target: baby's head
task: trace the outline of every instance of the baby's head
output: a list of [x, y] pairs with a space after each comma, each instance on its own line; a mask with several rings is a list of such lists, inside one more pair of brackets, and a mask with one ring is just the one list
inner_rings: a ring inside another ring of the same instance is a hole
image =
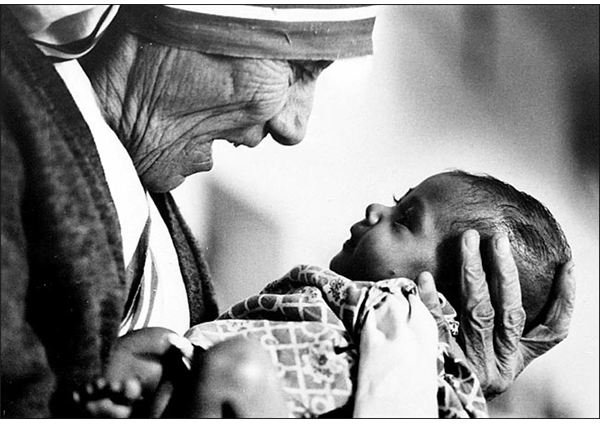
[[508, 235], [519, 274], [523, 306], [527, 315], [525, 330], [537, 324], [548, 301], [557, 266], [566, 262], [572, 257], [564, 234], [548, 210], [538, 201], [509, 185], [489, 176], [476, 176], [460, 171], [454, 171], [434, 175], [412, 189], [390, 207], [374, 204], [367, 206], [365, 219], [351, 226], [351, 237], [329, 264], [332, 270], [351, 279], [375, 281], [395, 277], [417, 278], [422, 271], [430, 271], [434, 276], [437, 288], [456, 309], [460, 306], [460, 290], [458, 286], [460, 271], [460, 236], [468, 229], [475, 229], [480, 233], [482, 257], [487, 270], [489, 242], [493, 234], [500, 232]]

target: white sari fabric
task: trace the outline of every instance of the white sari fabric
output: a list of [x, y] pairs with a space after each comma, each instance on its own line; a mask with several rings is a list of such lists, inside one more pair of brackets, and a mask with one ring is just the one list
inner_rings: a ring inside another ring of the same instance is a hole
[[[165, 327], [181, 335], [189, 328], [190, 316], [187, 296], [175, 249], [167, 228], [151, 197], [144, 190], [129, 155], [120, 141], [103, 119], [89, 80], [76, 60], [55, 63], [55, 67], [69, 89], [93, 136], [103, 168], [105, 177], [119, 218], [123, 251], [124, 265], [128, 272], [128, 279], [131, 287], [125, 315], [120, 330], [120, 335], [136, 329], [151, 326]], [[138, 246], [144, 246], [143, 252], [137, 252]]]

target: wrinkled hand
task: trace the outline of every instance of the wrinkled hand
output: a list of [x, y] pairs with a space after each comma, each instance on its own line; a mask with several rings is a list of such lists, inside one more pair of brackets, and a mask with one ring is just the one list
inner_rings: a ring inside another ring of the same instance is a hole
[[[491, 399], [506, 390], [530, 362], [563, 340], [567, 336], [574, 304], [575, 286], [572, 262], [565, 264], [560, 270], [554, 283], [553, 299], [543, 322], [524, 335], [525, 313], [522, 307], [520, 287], [517, 270], [506, 236], [498, 235], [492, 239], [492, 269], [488, 270], [489, 284], [498, 290], [491, 299], [479, 251], [479, 236], [476, 231], [470, 230], [463, 234], [461, 242], [462, 269], [461, 276], [461, 309], [459, 341], [466, 356], [466, 360], [478, 377], [486, 398]], [[438, 302], [433, 279], [429, 273], [423, 273], [417, 280], [421, 297], [436, 320], [441, 340], [451, 339]]]
[[438, 417], [436, 396], [437, 390], [437, 374], [436, 361], [438, 349], [437, 334], [435, 323], [427, 309], [415, 293], [406, 296], [400, 293], [395, 295], [390, 294], [378, 308], [369, 312], [362, 329], [359, 350], [359, 366], [355, 402], [354, 417]]

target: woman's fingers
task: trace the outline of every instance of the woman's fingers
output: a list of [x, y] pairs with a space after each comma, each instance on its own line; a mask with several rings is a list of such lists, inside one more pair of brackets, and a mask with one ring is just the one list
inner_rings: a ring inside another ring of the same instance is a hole
[[574, 263], [570, 261], [562, 266], [557, 275], [552, 296], [552, 303], [546, 315], [545, 321], [528, 332], [521, 340], [523, 355], [524, 366], [563, 340], [567, 336], [575, 300], [575, 288]]
[[439, 340], [447, 343], [452, 338], [449, 326], [444, 316], [433, 277], [429, 272], [422, 272], [417, 278], [417, 284], [420, 298], [433, 317], [437, 325]]
[[493, 332], [494, 355], [485, 359], [490, 373], [484, 387], [488, 395], [493, 395], [505, 391], [524, 368], [523, 357], [520, 347], [520, 341], [525, 323], [526, 315], [522, 306], [520, 285], [517, 267], [512, 254], [508, 237], [504, 234], [497, 234], [492, 237], [491, 244], [491, 261], [489, 279], [489, 289], [491, 293], [491, 300], [496, 314], [495, 325]]
[[496, 368], [493, 337], [494, 325], [494, 310], [492, 306], [479, 251], [479, 234], [473, 230], [468, 230], [462, 235], [461, 250], [462, 261], [461, 274], [461, 318], [460, 323], [462, 331], [459, 333], [465, 353], [483, 385], [494, 378], [496, 373]]
[[526, 317], [522, 306], [520, 284], [517, 268], [511, 252], [508, 237], [497, 233], [492, 239], [488, 286], [482, 264], [479, 248], [479, 237], [477, 231], [469, 230], [462, 235], [461, 244], [461, 328], [459, 338], [469, 363], [479, 378], [483, 391], [488, 399], [506, 390], [529, 362], [547, 351], [566, 337], [572, 316], [575, 293], [575, 284], [571, 262], [561, 269], [556, 279], [550, 307], [543, 323], [534, 328], [522, 337]]
[[574, 265], [573, 261], [569, 261], [568, 263], [562, 266], [558, 274], [553, 295], [553, 301], [546, 316], [544, 325], [550, 329], [559, 336], [562, 336], [561, 340], [565, 338], [568, 332], [575, 301], [576, 288], [574, 270]]
[[525, 324], [526, 315], [522, 306], [521, 293], [518, 272], [511, 250], [508, 237], [503, 234], [497, 234], [492, 239], [492, 272], [490, 278], [491, 285], [494, 295], [492, 299], [494, 309], [500, 314], [499, 321], [502, 325], [496, 325], [494, 332], [495, 352], [502, 373], [509, 378], [514, 377], [521, 371], [522, 365], [517, 363], [521, 358], [518, 354], [519, 343]]
[[422, 301], [437, 321], [444, 321], [441, 307], [433, 276], [428, 272], [422, 272], [417, 278], [416, 284], [417, 284], [419, 295]]

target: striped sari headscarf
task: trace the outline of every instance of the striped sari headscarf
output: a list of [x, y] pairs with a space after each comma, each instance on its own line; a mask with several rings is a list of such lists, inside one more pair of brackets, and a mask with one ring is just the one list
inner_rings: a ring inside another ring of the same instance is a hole
[[90, 5], [14, 5], [9, 6], [29, 36], [46, 55], [58, 60], [75, 59], [84, 55], [93, 48], [120, 10], [119, 17], [130, 31], [155, 43], [212, 54], [252, 58], [310, 60], [333, 60], [372, 54], [372, 33], [375, 20], [375, 6], [343, 5], [182, 5], [175, 6], [157, 5], [94, 6]]

